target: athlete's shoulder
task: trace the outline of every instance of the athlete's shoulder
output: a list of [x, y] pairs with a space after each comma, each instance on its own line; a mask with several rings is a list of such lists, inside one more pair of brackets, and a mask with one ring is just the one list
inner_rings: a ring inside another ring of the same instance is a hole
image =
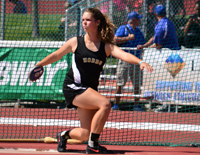
[[72, 37], [74, 38], [70, 38], [68, 41], [67, 40], [63, 46], [65, 50], [68, 49], [70, 49], [74, 52], [77, 47], [78, 41], [77, 42], [77, 37]]
[[[77, 37], [72, 37], [74, 38], [70, 38], [67, 42], [71, 43], [77, 43]], [[74, 44], [72, 44], [72, 45], [73, 45]]]
[[114, 44], [110, 43], [105, 43], [105, 52], [107, 56], [108, 57], [111, 53], [111, 51], [113, 51], [115, 47], [118, 47]]

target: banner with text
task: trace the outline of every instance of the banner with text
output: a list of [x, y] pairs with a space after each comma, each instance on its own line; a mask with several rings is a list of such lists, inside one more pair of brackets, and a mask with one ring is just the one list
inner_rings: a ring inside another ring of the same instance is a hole
[[40, 79], [35, 82], [30, 82], [28, 79], [28, 74], [35, 64], [40, 61], [45, 57], [56, 50], [58, 50], [54, 48], [50, 49], [30, 48], [1, 48], [0, 51], [0, 99], [13, 99], [36, 100], [64, 100], [62, 89], [63, 84], [65, 76], [71, 64], [71, 54], [67, 54], [60, 60], [52, 64], [50, 64], [44, 67], [44, 73]]
[[166, 104], [195, 105], [200, 105], [200, 60], [199, 62], [200, 56], [200, 50], [196, 49], [183, 49], [178, 51], [174, 51], [167, 49], [162, 49], [161, 51], [154, 49], [148, 49], [144, 51], [144, 55], [143, 59], [148, 63], [154, 68], [154, 73], [148, 73], [145, 69], [143, 80], [143, 89], [144, 87], [143, 94], [145, 96], [154, 96], [154, 99]]

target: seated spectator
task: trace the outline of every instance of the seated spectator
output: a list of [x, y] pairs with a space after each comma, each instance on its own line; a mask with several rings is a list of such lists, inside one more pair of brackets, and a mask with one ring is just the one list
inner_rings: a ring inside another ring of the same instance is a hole
[[195, 15], [194, 13], [191, 17], [190, 15], [188, 22], [186, 24], [184, 31], [184, 35], [185, 35], [184, 39], [185, 47], [190, 48], [192, 48], [196, 46], [200, 46], [200, 42], [199, 38], [200, 34], [200, 1], [197, 1], [195, 4], [194, 10], [195, 8]]
[[12, 2], [15, 6], [13, 10], [13, 13], [21, 13], [26, 14], [27, 13], [27, 9], [25, 5], [22, 1], [16, 0], [10, 0], [8, 1]]

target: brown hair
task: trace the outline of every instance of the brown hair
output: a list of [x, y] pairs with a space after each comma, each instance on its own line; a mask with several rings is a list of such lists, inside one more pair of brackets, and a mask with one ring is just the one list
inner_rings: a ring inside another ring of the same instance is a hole
[[106, 43], [110, 43], [114, 44], [114, 37], [115, 33], [114, 32], [114, 28], [116, 28], [114, 24], [111, 21], [106, 14], [102, 14], [101, 11], [95, 8], [88, 8], [83, 12], [88, 12], [92, 14], [92, 17], [96, 19], [96, 20], [100, 20], [100, 24], [98, 28], [98, 30], [100, 34], [102, 42]]

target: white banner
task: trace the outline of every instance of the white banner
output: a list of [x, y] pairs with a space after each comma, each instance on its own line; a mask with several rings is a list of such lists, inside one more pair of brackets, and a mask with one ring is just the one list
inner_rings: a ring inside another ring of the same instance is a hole
[[154, 69], [154, 73], [149, 73], [144, 69], [143, 84], [143, 89], [144, 87], [143, 94], [145, 96], [154, 96], [154, 99], [160, 101], [165, 104], [196, 105], [200, 105], [200, 60], [199, 62], [200, 56], [200, 51], [197, 49], [185, 49], [174, 51], [167, 49], [162, 49], [161, 51], [154, 49], [148, 49], [144, 50], [143, 60], [150, 64]]

